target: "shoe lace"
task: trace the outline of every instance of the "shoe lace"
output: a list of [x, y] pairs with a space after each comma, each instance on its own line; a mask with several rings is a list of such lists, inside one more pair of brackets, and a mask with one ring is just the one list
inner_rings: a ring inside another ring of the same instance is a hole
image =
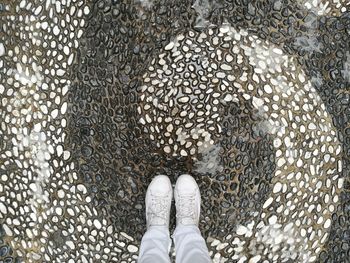
[[180, 208], [177, 212], [176, 218], [189, 218], [193, 219], [195, 217], [195, 213], [194, 209], [195, 205], [194, 206], [195, 200], [195, 196], [191, 195], [184, 195], [180, 196], [178, 201], [179, 207]]
[[152, 217], [155, 217], [163, 219], [168, 219], [166, 218], [167, 210], [167, 201], [165, 198], [153, 197], [152, 198], [152, 203], [151, 207], [153, 208], [149, 212]]

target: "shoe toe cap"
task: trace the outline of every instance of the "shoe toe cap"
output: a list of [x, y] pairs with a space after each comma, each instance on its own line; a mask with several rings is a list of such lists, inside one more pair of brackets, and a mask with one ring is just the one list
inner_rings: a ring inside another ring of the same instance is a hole
[[160, 196], [164, 196], [171, 195], [172, 193], [172, 186], [170, 180], [167, 176], [163, 175], [157, 175], [152, 181], [149, 187], [149, 192], [153, 195]]
[[191, 176], [187, 174], [184, 174], [179, 177], [176, 183], [176, 190], [182, 194], [192, 194], [194, 193], [199, 189], [197, 184], [194, 178]]

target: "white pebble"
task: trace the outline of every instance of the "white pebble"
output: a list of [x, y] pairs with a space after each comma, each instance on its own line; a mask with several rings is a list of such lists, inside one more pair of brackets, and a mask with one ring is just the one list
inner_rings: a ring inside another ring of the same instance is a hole
[[273, 93], [272, 92], [272, 89], [270, 85], [265, 85], [264, 88], [265, 92], [269, 94]]
[[5, 53], [5, 48], [3, 44], [4, 43], [0, 43], [0, 56], [3, 56]]
[[170, 42], [166, 47], [165, 45], [165, 50], [171, 50], [174, 46], [174, 42]]
[[265, 202], [263, 206], [263, 210], [264, 209], [268, 207], [272, 204], [273, 198], [271, 197], [269, 197]]
[[277, 193], [281, 191], [282, 187], [282, 184], [279, 182], [277, 182], [274, 187], [273, 189], [273, 193]]
[[96, 218], [93, 222], [94, 226], [98, 229], [101, 229], [102, 227], [101, 222], [100, 224], [100, 220], [99, 222]]
[[239, 235], [245, 235], [246, 234], [248, 230], [245, 226], [239, 225], [237, 228], [236, 233]]

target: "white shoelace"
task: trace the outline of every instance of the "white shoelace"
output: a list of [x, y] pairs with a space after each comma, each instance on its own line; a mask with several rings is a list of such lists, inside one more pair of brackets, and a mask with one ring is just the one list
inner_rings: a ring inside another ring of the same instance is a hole
[[179, 200], [177, 200], [179, 208], [176, 216], [179, 218], [187, 218], [194, 219], [195, 217], [195, 210], [194, 212], [195, 207], [194, 202], [195, 204], [195, 196], [193, 195], [188, 195], [186, 196], [184, 195], [179, 197]]
[[168, 201], [166, 198], [152, 197], [151, 202], [152, 204], [149, 213], [153, 218], [160, 218], [165, 220], [167, 219], [166, 214], [167, 216]]

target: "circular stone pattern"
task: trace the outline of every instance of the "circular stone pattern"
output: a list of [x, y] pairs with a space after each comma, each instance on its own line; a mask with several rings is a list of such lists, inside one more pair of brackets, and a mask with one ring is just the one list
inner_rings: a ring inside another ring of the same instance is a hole
[[331, 215], [335, 211], [343, 181], [339, 176], [342, 170], [341, 147], [329, 115], [323, 103], [302, 69], [292, 57], [284, 53], [282, 49], [243, 30], [238, 30], [228, 25], [224, 25], [217, 29], [210, 29], [203, 32], [190, 31], [175, 37], [151, 63], [143, 77], [142, 93], [140, 93], [141, 103], [138, 109], [140, 115], [139, 122], [143, 125], [145, 134], [168, 154], [193, 157], [219, 140], [223, 131], [221, 124], [225, 107], [232, 103], [237, 103], [243, 100], [248, 101], [261, 120], [255, 128], [257, 132], [273, 135], [276, 168], [272, 182], [271, 191], [263, 206], [261, 211], [256, 211], [249, 224], [236, 226], [236, 231], [228, 235], [225, 242], [234, 248], [234, 260], [254, 262], [265, 260], [276, 262], [285, 262], [289, 260], [300, 262], [313, 262], [327, 239], [331, 224]]

